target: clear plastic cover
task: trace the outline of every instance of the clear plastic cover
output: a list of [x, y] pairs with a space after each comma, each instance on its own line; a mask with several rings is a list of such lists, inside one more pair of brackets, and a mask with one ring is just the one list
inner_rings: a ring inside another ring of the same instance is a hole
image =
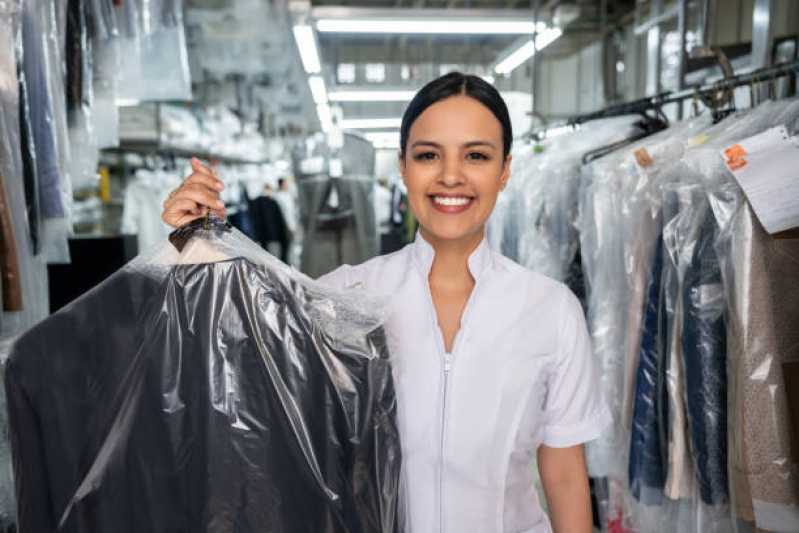
[[581, 269], [576, 264], [579, 245], [576, 223], [578, 212], [578, 199], [583, 155], [592, 150], [624, 139], [637, 131], [633, 124], [635, 117], [620, 117], [590, 123], [578, 130], [547, 140], [536, 148], [527, 144], [514, 148], [510, 180], [507, 189], [501, 194], [489, 225], [489, 239], [494, 247], [528, 268], [568, 284], [579, 296], [582, 291]]
[[[723, 284], [728, 305], [728, 323], [729, 427], [736, 429], [730, 433], [729, 450], [730, 472], [735, 516], [761, 530], [778, 531], [799, 531], [799, 450], [793, 432], [788, 396], [791, 365], [799, 362], [799, 342], [795, 325], [799, 317], [799, 300], [796, 296], [795, 281], [799, 266], [799, 239], [792, 235], [770, 236], [761, 226], [720, 157], [712, 161], [708, 152], [696, 161], [715, 182], [716, 186], [711, 192], [710, 201], [719, 229], [718, 248], [721, 260]], [[792, 133], [796, 131], [799, 118], [799, 101], [772, 103], [762, 112], [754, 116], [751, 125], [737, 138], [745, 138], [776, 124], [785, 124]], [[731, 139], [725, 138], [714, 148], [720, 148]]]
[[120, 75], [121, 53], [119, 38], [114, 36], [103, 39], [95, 39], [93, 47], [93, 77], [94, 111], [92, 115], [92, 129], [95, 133], [97, 148], [119, 147], [120, 136], [119, 131], [119, 112], [117, 103], [118, 85], [118, 79]]
[[579, 225], [588, 296], [588, 317], [596, 354], [602, 363], [601, 383], [616, 418], [611, 430], [586, 448], [590, 474], [609, 476], [600, 495], [605, 527], [610, 530], [712, 532], [763, 530], [794, 531], [799, 523], [796, 475], [797, 457], [791, 447], [786, 388], [787, 366], [796, 360], [796, 335], [788, 325], [798, 318], [787, 288], [797, 271], [797, 250], [789, 238], [774, 239], [762, 232], [718, 153], [721, 148], [779, 123], [795, 124], [799, 113], [796, 101], [769, 102], [749, 112], [736, 114], [713, 126], [703, 117], [682, 123], [591, 164], [584, 174]]
[[[21, 155], [19, 82], [15, 54], [16, 37], [21, 29], [19, 3], [0, 0], [0, 186], [3, 190], [4, 203], [3, 210], [7, 216], [2, 216], [3, 251], [2, 255], [4, 276], [9, 273], [6, 269], [9, 254], [15, 252], [17, 262], [18, 288], [21, 292], [22, 310], [0, 312], [0, 368], [4, 370], [10, 340], [48, 314], [48, 304], [46, 266], [40, 258], [34, 256], [28, 229], [26, 202]], [[15, 514], [14, 497], [8, 441], [5, 405], [0, 405], [0, 529], [13, 524]], [[0, 391], [0, 403], [4, 403], [5, 395]], [[11, 239], [5, 240], [10, 231]], [[4, 289], [8, 293], [9, 287], [5, 285]]]
[[191, 80], [188, 64], [188, 54], [183, 26], [177, 26], [170, 28], [164, 28], [138, 38], [122, 38], [121, 48], [126, 52], [122, 55], [121, 70], [121, 82], [119, 88], [119, 98], [143, 101], [176, 100], [191, 100]]
[[[47, 86], [45, 90], [49, 92], [52, 109], [52, 122], [51, 127], [55, 130], [59, 175], [57, 188], [63, 210], [63, 214], [43, 217], [42, 228], [42, 252], [47, 262], [62, 263], [69, 262], [68, 238], [71, 233], [72, 186], [76, 169], [73, 154], [73, 139], [75, 134], [72, 127], [65, 82], [67, 78], [65, 68], [67, 58], [65, 42], [68, 42], [66, 29], [68, 8], [67, 2], [34, 2], [42, 29], [42, 38], [46, 50], [43, 56], [46, 64]], [[76, 145], [76, 149], [93, 144], [91, 136], [87, 135]]]
[[358, 291], [338, 293], [289, 268], [213, 216], [193, 222], [170, 236], [171, 242], [138, 257], [100, 285], [29, 331], [14, 344], [5, 377], [21, 531], [66, 531], [165, 532], [170, 531], [257, 532], [393, 532], [401, 530], [399, 502], [401, 451], [396, 421], [396, 400], [380, 305]]

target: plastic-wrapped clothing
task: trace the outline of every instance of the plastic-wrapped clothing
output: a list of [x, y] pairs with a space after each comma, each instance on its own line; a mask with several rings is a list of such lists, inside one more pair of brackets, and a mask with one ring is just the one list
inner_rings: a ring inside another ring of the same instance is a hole
[[265, 249], [269, 243], [280, 242], [281, 250], [281, 257], [284, 262], [287, 262], [290, 239], [286, 220], [279, 203], [274, 198], [267, 196], [260, 196], [250, 201], [250, 209], [255, 228], [256, 239]]
[[729, 304], [728, 346], [730, 367], [728, 373], [734, 380], [729, 384], [730, 406], [729, 427], [736, 429], [730, 433], [730, 469], [737, 513], [743, 519], [754, 518], [757, 528], [772, 531], [799, 531], [799, 451], [791, 447], [791, 431], [783, 363], [799, 361], [799, 294], [796, 290], [796, 277], [799, 272], [799, 239], [788, 237], [782, 238], [769, 235], [763, 228], [737, 189], [716, 195], [714, 211], [722, 229], [724, 286]]
[[30, 130], [34, 151], [36, 183], [39, 211], [42, 218], [56, 218], [64, 216], [64, 207], [61, 196], [61, 179], [54, 127], [53, 108], [47, 82], [45, 51], [42, 45], [42, 30], [35, 11], [35, 3], [30, 0], [25, 0], [23, 4], [22, 21], [22, 68], [24, 72], [27, 106], [30, 119]]
[[551, 526], [537, 499], [532, 463], [539, 446], [570, 447], [595, 438], [610, 419], [600, 394], [594, 386], [596, 367], [580, 303], [563, 284], [526, 269], [493, 251], [485, 238], [468, 258], [468, 268], [476, 283], [462, 316], [461, 326], [449, 353], [439, 327], [428, 281], [436, 250], [419, 234], [415, 242], [398, 251], [355, 266], [344, 266], [319, 280], [337, 287], [364, 292], [391, 303], [385, 324], [396, 379], [399, 423], [402, 439], [409, 533], [514, 532], [551, 533]]
[[[181, 0], [124, 0], [117, 9], [117, 20], [120, 28], [122, 53], [117, 97], [144, 100], [166, 101], [170, 100], [187, 101], [192, 99], [190, 74], [185, 30], [183, 22], [183, 4]], [[218, 144], [218, 139], [214, 139], [214, 144]]]
[[11, 217], [11, 207], [6, 190], [5, 177], [0, 172], [0, 286], [2, 290], [2, 311], [21, 311], [23, 307], [22, 290], [15, 233]]
[[692, 202], [699, 224], [691, 238], [692, 251], [683, 281], [682, 298], [684, 308], [682, 330], [682, 338], [685, 369], [686, 402], [695, 474], [702, 500], [709, 505], [728, 502], [727, 421], [727, 356], [725, 314], [726, 303], [724, 298], [720, 264], [715, 249], [716, 229], [715, 220], [702, 191], [693, 191], [693, 197], [701, 195], [698, 202]]
[[124, 234], [133, 234], [137, 235], [139, 251], [143, 252], [164, 242], [170, 234], [171, 228], [162, 220], [160, 215], [163, 203], [167, 199], [169, 192], [181, 184], [181, 180], [178, 176], [166, 172], [138, 170], [135, 178], [128, 183], [125, 190], [120, 232]]
[[667, 474], [667, 452], [663, 437], [666, 431], [663, 427], [664, 419], [661, 414], [668, 411], [667, 399], [663, 397], [664, 353], [663, 340], [660, 329], [661, 276], [663, 260], [662, 242], [659, 238], [657, 246], [647, 293], [647, 298], [638, 369], [636, 379], [629, 464], [629, 484], [632, 495], [643, 503], [652, 505], [661, 503]]
[[619, 311], [625, 309], [623, 295], [625, 265], [621, 233], [617, 230], [621, 225], [621, 200], [622, 174], [608, 168], [607, 173], [595, 164], [587, 167], [580, 199], [580, 211], [579, 222], [582, 265], [584, 270], [587, 290], [587, 321], [592, 340], [593, 351], [599, 365], [599, 389], [608, 403], [613, 417], [613, 424], [607, 427], [600, 437], [586, 446], [586, 456], [589, 475], [596, 478], [611, 477], [618, 479], [626, 478], [628, 466], [618, 450], [629, 449], [629, 434], [622, 429], [618, 402], [622, 376], [620, 348], [624, 332], [624, 320], [618, 318]]
[[[688, 424], [686, 418], [686, 404], [685, 399], [687, 392], [685, 358], [692, 354], [683, 354], [683, 328], [684, 304], [681, 291], [685, 268], [680, 262], [678, 246], [683, 245], [683, 235], [664, 224], [662, 235], [664, 247], [662, 269], [660, 279], [661, 287], [659, 333], [663, 340], [661, 344], [663, 351], [660, 357], [664, 364], [658, 376], [661, 380], [664, 399], [660, 406], [660, 420], [661, 440], [667, 452], [667, 475], [664, 488], [664, 495], [673, 500], [686, 500], [694, 497], [696, 488], [690, 450]], [[664, 193], [662, 212], [663, 220], [674, 220], [675, 213], [680, 209], [680, 192], [669, 191]]]
[[301, 178], [297, 181], [303, 226], [304, 239], [300, 269], [309, 276], [316, 277], [326, 273], [344, 264], [357, 264], [375, 256], [379, 250], [379, 242], [373, 203], [374, 179], [367, 176], [360, 177], [332, 178], [323, 176]]
[[[46, 262], [57, 263], [69, 262], [68, 238], [72, 231], [71, 211], [73, 178], [79, 158], [73, 156], [91, 145], [91, 136], [88, 131], [74, 132], [73, 138], [80, 141], [71, 144], [66, 105], [65, 78], [65, 24], [67, 8], [67, 2], [29, 2], [36, 8], [38, 21], [42, 33], [38, 37], [45, 50], [43, 54], [46, 66], [46, 86], [49, 94], [52, 111], [50, 126], [54, 133], [59, 179], [56, 186], [47, 190], [60, 196], [60, 201], [64, 211], [63, 216], [54, 216], [42, 219], [40, 230], [40, 251]], [[91, 167], [90, 172], [96, 177], [97, 163], [96, 159], [83, 168]]]
[[177, 232], [174, 240], [181, 253], [167, 245], [148, 256], [140, 256], [93, 290], [31, 329], [14, 344], [5, 375], [19, 513], [19, 531], [210, 532], [397, 532], [397, 506], [401, 454], [395, 418], [396, 402], [385, 337], [378, 318], [362, 314], [363, 300], [330, 291], [286, 268], [236, 231], [213, 219], [207, 231], [200, 220]]
[[91, 42], [88, 34], [86, 4], [85, 0], [67, 0], [66, 32], [66, 52], [65, 56], [66, 72], [66, 96], [68, 114], [79, 112], [85, 107], [90, 107], [92, 98], [92, 59]]
[[34, 139], [31, 122], [30, 109], [28, 105], [27, 86], [24, 77], [24, 73], [20, 73], [19, 94], [19, 117], [22, 166], [22, 179], [24, 183], [29, 236], [34, 253], [38, 253], [40, 236], [41, 214], [39, 206], [39, 200], [36, 165]]
[[[46, 267], [40, 257], [34, 256], [30, 239], [25, 229], [27, 225], [26, 201], [23, 179], [22, 151], [19, 135], [20, 131], [18, 66], [15, 56], [15, 43], [19, 28], [19, 2], [0, 2], [0, 183], [5, 193], [7, 214], [14, 229], [13, 242], [17, 254], [19, 282], [23, 304], [21, 310], [0, 313], [0, 373], [3, 373], [8, 350], [9, 340], [45, 316], [48, 310]], [[13, 524], [15, 515], [14, 488], [11, 472], [11, 460], [8, 442], [4, 391], [0, 391], [0, 531]]]

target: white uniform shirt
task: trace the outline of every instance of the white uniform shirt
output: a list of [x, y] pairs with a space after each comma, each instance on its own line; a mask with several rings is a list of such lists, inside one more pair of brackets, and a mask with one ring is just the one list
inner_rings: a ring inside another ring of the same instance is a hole
[[366, 290], [391, 302], [385, 326], [394, 366], [406, 490], [408, 529], [412, 533], [461, 533], [469, 531], [484, 533], [550, 533], [550, 522], [540, 506], [534, 484], [532, 463], [539, 444], [564, 448], [597, 438], [608, 414], [598, 396], [598, 379], [582, 309], [577, 299], [564, 285], [532, 272], [489, 249], [485, 239], [469, 259], [468, 265], [476, 284], [467, 305], [451, 353], [446, 353], [427, 281], [435, 250], [421, 236], [398, 252], [373, 259], [357, 266], [344, 266], [321, 278], [322, 282], [341, 288]]

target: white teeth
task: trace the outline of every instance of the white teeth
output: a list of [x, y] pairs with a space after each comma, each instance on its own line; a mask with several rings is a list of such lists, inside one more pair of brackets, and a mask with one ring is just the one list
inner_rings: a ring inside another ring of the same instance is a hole
[[436, 203], [441, 205], [448, 206], [463, 206], [468, 204], [472, 200], [467, 197], [448, 197], [434, 196], [433, 198]]

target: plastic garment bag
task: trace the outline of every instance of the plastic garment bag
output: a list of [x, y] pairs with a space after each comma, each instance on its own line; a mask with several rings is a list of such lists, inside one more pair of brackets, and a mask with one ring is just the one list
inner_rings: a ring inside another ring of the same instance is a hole
[[500, 198], [489, 226], [489, 238], [492, 245], [525, 267], [568, 284], [577, 294], [582, 293], [581, 268], [575, 268], [579, 245], [576, 223], [578, 212], [578, 196], [583, 155], [591, 150], [623, 139], [635, 132], [634, 117], [625, 116], [587, 124], [581, 129], [547, 140], [537, 148], [542, 153], [535, 153], [532, 146], [524, 145], [514, 149], [509, 185]]
[[670, 308], [679, 308], [680, 313], [670, 313], [666, 331], [669, 344], [679, 344], [668, 349], [670, 357], [681, 356], [673, 367], [681, 369], [685, 402], [683, 411], [687, 420], [682, 422], [690, 440], [690, 448], [693, 452], [693, 469], [701, 502], [710, 505], [728, 502], [727, 452], [727, 432], [726, 325], [724, 319], [726, 304], [722, 287], [720, 266], [715, 247], [717, 233], [715, 221], [702, 184], [680, 184], [664, 192], [664, 218], [669, 220], [664, 229], [664, 242], [667, 252], [666, 270], [671, 283], [664, 283], [663, 292]]
[[[799, 268], [799, 239], [789, 236], [769, 236], [758, 221], [720, 158], [712, 159], [709, 153], [695, 161], [719, 184], [709, 197], [720, 231], [718, 242], [721, 260], [723, 284], [728, 305], [728, 373], [733, 379], [728, 385], [729, 405], [730, 448], [730, 470], [734, 509], [737, 518], [754, 524], [758, 529], [778, 531], [799, 531], [799, 449], [793, 440], [788, 401], [788, 369], [799, 362], [799, 341], [795, 325], [799, 316], [799, 300], [796, 296], [795, 281]], [[776, 124], [785, 124], [791, 133], [796, 132], [799, 118], [799, 102], [794, 100], [787, 103], [773, 103], [759, 116], [752, 117], [755, 122], [741, 138], [745, 138]]]
[[[8, 351], [9, 339], [47, 315], [48, 305], [46, 266], [40, 258], [34, 256], [27, 230], [26, 203], [22, 169], [19, 112], [19, 86], [15, 53], [15, 36], [20, 26], [19, 2], [0, 1], [0, 182], [5, 200], [5, 212], [9, 217], [2, 216], [4, 241], [3, 246], [4, 260], [10, 246], [15, 249], [17, 259], [22, 309], [11, 312], [4, 311], [0, 315], [0, 371], [4, 371], [4, 364]], [[7, 425], [5, 405], [0, 407], [0, 530], [13, 523], [15, 514], [13, 485], [11, 473], [10, 452], [7, 439]], [[13, 230], [12, 239], [6, 240], [7, 229]], [[5, 395], [0, 392], [0, 402], [4, 402]], [[10, 218], [10, 229], [4, 226]]]
[[33, 328], [13, 347], [5, 377], [21, 531], [207, 532], [398, 532], [398, 500], [401, 454], [395, 417], [396, 405], [391, 369], [379, 310], [359, 293], [344, 295], [323, 287], [283, 265], [220, 220], [196, 221], [173, 234], [171, 244], [135, 259], [101, 285]]
[[121, 57], [120, 74], [118, 93], [119, 98], [147, 101], [175, 100], [188, 101], [192, 98], [187, 46], [182, 14], [183, 6], [182, 0], [134, 0], [123, 2], [117, 13], [122, 35], [120, 47], [124, 52]]
[[[69, 262], [68, 238], [71, 233], [72, 182], [76, 172], [80, 170], [81, 156], [85, 151], [85, 147], [92, 144], [91, 135], [80, 136], [81, 140], [76, 149], [77, 158], [73, 158], [70, 136], [75, 134], [68, 119], [65, 81], [66, 77], [65, 35], [67, 2], [29, 2], [35, 7], [41, 33], [38, 37], [44, 44], [43, 56], [46, 69], [46, 87], [39, 87], [36, 91], [46, 91], [49, 95], [52, 111], [49, 126], [54, 131], [59, 177], [56, 187], [48, 186], [46, 190], [53, 197], [49, 201], [55, 205], [55, 198], [59, 196], [63, 210], [60, 215], [54, 213], [47, 217], [42, 217], [41, 236], [41, 249], [46, 261], [56, 263]], [[96, 172], [96, 158], [93, 162]], [[85, 160], [82, 168], [86, 168]]]

